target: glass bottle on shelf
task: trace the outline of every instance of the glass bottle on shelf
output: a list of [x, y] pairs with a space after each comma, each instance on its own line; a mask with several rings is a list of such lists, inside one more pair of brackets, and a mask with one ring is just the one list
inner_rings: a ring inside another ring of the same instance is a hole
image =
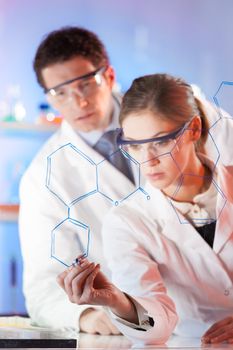
[[6, 92], [6, 97], [4, 100], [0, 101], [0, 117], [1, 121], [10, 122], [19, 122], [23, 121], [26, 115], [26, 110], [24, 105], [21, 99], [21, 90], [19, 85], [15, 84], [16, 85], [9, 85]]
[[52, 109], [48, 103], [44, 102], [42, 104], [41, 102], [38, 106], [39, 111], [38, 116], [36, 120], [36, 124], [56, 125], [58, 125], [61, 123], [62, 119], [62, 117], [61, 116], [56, 114], [56, 112]]

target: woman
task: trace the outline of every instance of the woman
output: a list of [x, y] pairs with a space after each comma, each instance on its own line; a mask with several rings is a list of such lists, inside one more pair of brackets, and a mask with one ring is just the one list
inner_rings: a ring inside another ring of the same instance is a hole
[[151, 200], [145, 201], [139, 193], [125, 204], [113, 209], [106, 219], [103, 230], [105, 251], [112, 274], [111, 284], [101, 272], [99, 266], [84, 260], [59, 276], [58, 281], [72, 302], [79, 304], [104, 305], [108, 307], [117, 326], [131, 340], [147, 344], [156, 344], [165, 342], [173, 332], [183, 336], [201, 336], [204, 343], [233, 342], [233, 257], [233, 197], [232, 182], [233, 168], [216, 166], [204, 153], [204, 146], [208, 130], [206, 119], [199, 102], [194, 98], [191, 87], [182, 80], [165, 74], [156, 74], [136, 79], [124, 97], [120, 117], [122, 131], [118, 140], [124, 154], [138, 163], [144, 176], [148, 181], [147, 188]]

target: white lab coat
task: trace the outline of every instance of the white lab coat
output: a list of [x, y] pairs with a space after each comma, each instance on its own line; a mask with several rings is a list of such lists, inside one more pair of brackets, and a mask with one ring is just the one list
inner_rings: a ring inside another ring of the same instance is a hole
[[[233, 172], [233, 166], [226, 167], [220, 166], [218, 170], [217, 182], [220, 189], [217, 197], [216, 214], [217, 222], [213, 249], [207, 244], [191, 224], [181, 224], [188, 221], [179, 212], [180, 222], [174, 209], [163, 193], [148, 184], [147, 189], [152, 198], [148, 201], [139, 195], [120, 207], [112, 209], [107, 216], [103, 227], [104, 249], [112, 274], [112, 280], [119, 288], [130, 295], [146, 310], [145, 315], [148, 315], [154, 319], [155, 324], [146, 331], [134, 330], [132, 326], [116, 318], [114, 322], [120, 330], [134, 342], [146, 344], [156, 344], [166, 341], [173, 331], [180, 336], [200, 336], [215, 322], [233, 314]], [[176, 307], [176, 312], [171, 300], [172, 298]], [[175, 329], [177, 311], [178, 321]]]
[[[88, 307], [70, 304], [66, 295], [56, 283], [56, 277], [65, 267], [51, 257], [51, 230], [68, 216], [68, 211], [66, 205], [48, 190], [45, 185], [46, 181], [46, 162], [49, 155], [65, 144], [71, 143], [97, 163], [102, 160], [101, 156], [90, 147], [72, 129], [67, 123], [63, 122], [62, 127], [47, 142], [35, 158], [22, 178], [20, 189], [20, 206], [19, 229], [24, 268], [23, 288], [26, 299], [27, 310], [33, 321], [40, 325], [56, 327], [68, 326], [77, 327], [80, 313]], [[89, 171], [90, 164], [75, 156], [75, 152], [64, 152], [64, 158], [58, 158], [55, 162], [57, 170], [52, 172], [52, 183], [64, 202], [70, 203], [82, 189], [83, 194], [93, 189], [93, 170]], [[104, 272], [109, 273], [103, 254], [101, 228], [104, 216], [112, 206], [111, 202], [99, 194], [95, 194], [86, 198], [72, 206], [70, 212], [71, 217], [89, 226], [91, 231], [91, 237], [89, 255], [91, 261], [99, 262]], [[101, 187], [112, 199], [117, 200], [132, 190], [132, 185], [126, 177], [106, 161], [101, 172]], [[76, 240], [68, 234], [63, 236], [63, 240], [58, 241], [57, 250], [60, 254], [64, 254], [68, 262], [72, 261], [77, 254]], [[226, 150], [226, 141], [232, 133], [233, 121], [217, 123], [215, 142]], [[219, 116], [215, 108], [205, 100], [204, 105], [212, 124], [218, 120]], [[232, 158], [233, 147], [227, 147], [228, 152], [221, 152], [225, 157], [220, 159], [227, 165]], [[210, 140], [209, 152], [215, 156], [215, 150]], [[80, 241], [85, 245], [86, 241]]]
[[[68, 216], [67, 206], [46, 188], [46, 177], [47, 157], [61, 146], [70, 142], [96, 163], [104, 159], [75, 133], [68, 123], [63, 122], [60, 130], [56, 132], [44, 146], [33, 161], [23, 177], [20, 188], [20, 206], [19, 227], [22, 253], [24, 264], [24, 278], [23, 283], [27, 309], [33, 321], [40, 325], [55, 327], [77, 327], [80, 313], [88, 306], [80, 306], [70, 303], [66, 295], [56, 282], [56, 276], [66, 268], [57, 261], [51, 258], [51, 231]], [[93, 172], [95, 175], [95, 166], [90, 172], [90, 163], [71, 150], [56, 158], [57, 152], [51, 161], [52, 167], [51, 188], [58, 194], [65, 203], [70, 203], [78, 194], [88, 192], [93, 188]], [[101, 194], [95, 194], [81, 200], [70, 208], [70, 217], [87, 225], [90, 229], [90, 240], [89, 259], [100, 263], [105, 273], [109, 273], [103, 254], [102, 248], [101, 229], [102, 219], [113, 204]], [[111, 199], [118, 200], [135, 189], [133, 185], [122, 173], [105, 160], [101, 170], [101, 188]], [[66, 262], [71, 263], [77, 255], [77, 242], [70, 232], [64, 232], [63, 238], [57, 236], [56, 247], [58, 254], [66, 256]], [[84, 247], [87, 245], [86, 234], [78, 236]]]

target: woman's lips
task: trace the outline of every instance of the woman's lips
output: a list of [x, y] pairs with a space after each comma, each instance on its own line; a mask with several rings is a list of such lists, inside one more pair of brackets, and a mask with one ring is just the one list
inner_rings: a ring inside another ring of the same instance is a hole
[[164, 178], [164, 173], [162, 172], [158, 172], [160, 173], [155, 173], [149, 174], [151, 173], [146, 174], [146, 177], [152, 180], [158, 180], [162, 178], [163, 176]]

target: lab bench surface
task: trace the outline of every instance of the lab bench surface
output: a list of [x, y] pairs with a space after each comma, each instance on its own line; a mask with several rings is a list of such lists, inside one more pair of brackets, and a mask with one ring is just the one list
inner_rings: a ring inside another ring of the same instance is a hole
[[[21, 349], [25, 348], [35, 348], [40, 349], [45, 348], [53, 348], [60, 349], [58, 348], [77, 349], [108, 349], [112, 350], [131, 349], [139, 349], [139, 347], [134, 346], [123, 336], [104, 336], [79, 333], [76, 346], [74, 346], [74, 342], [67, 342], [67, 347], [65, 342], [56, 345], [56, 343], [47, 346], [43, 346], [39, 347], [39, 344], [33, 344], [33, 339], [30, 347], [29, 339], [25, 347], [17, 347]], [[194, 338], [184, 338], [173, 336], [166, 344], [162, 345], [154, 346], [150, 346], [140, 347], [141, 349], [175, 349], [186, 350], [190, 349], [201, 350], [208, 350], [212, 349], [219, 350], [227, 350], [233, 349], [233, 344], [223, 344], [213, 345], [209, 344], [205, 345], [206, 346], [201, 345], [200, 339]], [[3, 348], [11, 348], [5, 346]]]

